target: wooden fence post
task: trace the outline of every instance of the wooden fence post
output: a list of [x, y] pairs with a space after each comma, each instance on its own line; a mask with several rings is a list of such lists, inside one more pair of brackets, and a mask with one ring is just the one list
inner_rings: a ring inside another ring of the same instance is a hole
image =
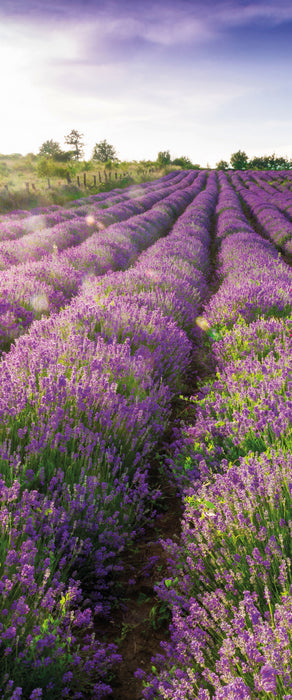
[[48, 189], [50, 189], [51, 188], [50, 179], [51, 178], [47, 178], [48, 184]]
[[70, 174], [68, 170], [66, 173], [67, 183], [70, 184], [71, 182]]
[[80, 186], [80, 178], [78, 174], [77, 176], [77, 184], [79, 188]]
[[96, 186], [96, 175], [93, 176], [94, 182], [94, 186]]
[[83, 174], [83, 180], [85, 188], [86, 186], [86, 173]]
[[99, 170], [98, 176], [99, 174], [99, 182], [102, 182], [101, 174]]
[[115, 172], [115, 179], [117, 179], [117, 172]]
[[104, 174], [106, 182], [107, 182], [107, 175], [106, 170], [104, 170]]

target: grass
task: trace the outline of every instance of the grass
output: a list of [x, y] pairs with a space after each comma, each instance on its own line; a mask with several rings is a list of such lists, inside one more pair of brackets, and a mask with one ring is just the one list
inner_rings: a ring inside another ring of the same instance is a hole
[[[180, 170], [179, 166], [169, 166], [162, 168], [153, 162], [151, 167], [135, 162], [129, 162], [113, 164], [112, 171], [105, 168], [105, 164], [92, 161], [72, 162], [55, 164], [55, 170], [59, 174], [55, 174], [53, 167], [46, 174], [40, 175], [39, 158], [32, 153], [25, 156], [8, 156], [0, 155], [0, 214], [19, 209], [29, 210], [36, 207], [48, 207], [52, 205], [58, 205], [63, 206], [71, 201], [117, 188], [125, 188], [131, 185], [154, 180], [161, 177], [172, 170]], [[68, 171], [72, 182], [68, 185], [66, 175]], [[97, 183], [95, 187], [93, 178], [95, 174], [97, 178]], [[99, 182], [98, 175], [99, 171], [103, 182]], [[87, 185], [82, 180], [86, 174]], [[80, 180], [80, 187], [77, 182], [78, 175]], [[107, 174], [107, 181], [104, 174], [105, 170]], [[48, 177], [50, 182], [50, 188], [48, 184]], [[108, 178], [111, 171], [111, 179]], [[114, 174], [117, 173], [117, 180]]]

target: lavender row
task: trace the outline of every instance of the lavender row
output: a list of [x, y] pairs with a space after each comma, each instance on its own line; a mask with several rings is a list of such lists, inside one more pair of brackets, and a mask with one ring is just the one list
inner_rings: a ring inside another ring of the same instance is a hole
[[231, 174], [231, 180], [242, 199], [248, 207], [251, 214], [255, 221], [259, 223], [265, 233], [274, 243], [282, 248], [288, 254], [292, 254], [292, 222], [288, 221], [286, 217], [280, 212], [276, 205], [269, 203], [265, 195], [259, 191], [255, 194], [249, 191], [241, 185], [237, 174]]
[[155, 188], [163, 188], [182, 180], [186, 173], [171, 173], [152, 182], [142, 183], [139, 185], [132, 185], [124, 189], [117, 188], [113, 189], [108, 192], [101, 192], [97, 194], [71, 201], [68, 210], [60, 205], [53, 205], [46, 207], [37, 207], [30, 210], [16, 210], [0, 216], [0, 240], [3, 240], [15, 237], [19, 237], [37, 228], [46, 228], [69, 218], [73, 218], [81, 212], [85, 215], [89, 212], [84, 208], [94, 205], [102, 207], [104, 203], [107, 208], [109, 203], [115, 203], [142, 195], [144, 191], [150, 191]]
[[[145, 211], [155, 203], [174, 192], [181, 187], [188, 187], [194, 181], [195, 173], [184, 174], [183, 182], [165, 186], [160, 189], [158, 185], [145, 193], [134, 191], [132, 197], [120, 195], [107, 201], [106, 211], [100, 210], [100, 204], [90, 206], [86, 205], [79, 206], [74, 213], [64, 210], [62, 214], [64, 221], [59, 216], [51, 221], [51, 227], [42, 228], [40, 217], [33, 217], [24, 220], [24, 229], [22, 237], [15, 240], [7, 240], [0, 243], [0, 269], [5, 270], [10, 266], [39, 259], [53, 252], [56, 247], [61, 251], [69, 247], [78, 245], [94, 232], [98, 231], [101, 226], [107, 226], [118, 221], [121, 221]], [[11, 229], [15, 228], [16, 224], [12, 224]], [[28, 229], [30, 233], [25, 233]]]
[[259, 177], [258, 173], [252, 173], [252, 180], [249, 176], [248, 172], [246, 178], [240, 178], [244, 186], [248, 188], [248, 190], [256, 194], [262, 189], [269, 194], [268, 203], [274, 205], [291, 221], [292, 215], [292, 194], [291, 190], [287, 190], [283, 191], [283, 187], [280, 186], [280, 182], [278, 178], [271, 186], [262, 175]]
[[[71, 202], [69, 209], [60, 206], [38, 207], [29, 211], [18, 210], [7, 215], [0, 217], [0, 242], [18, 241], [18, 245], [1, 245], [2, 255], [7, 251], [8, 256], [19, 251], [19, 239], [31, 237], [30, 245], [35, 237], [45, 230], [44, 237], [49, 236], [50, 228], [71, 221], [82, 221], [89, 217], [97, 219], [99, 212], [124, 202], [134, 200], [159, 189], [163, 192], [164, 188], [174, 187], [176, 183], [179, 187], [188, 173], [180, 173], [171, 179], [164, 178], [137, 186], [133, 185], [124, 190], [117, 189], [84, 198]], [[195, 178], [195, 172], [191, 176]]]
[[[217, 197], [216, 184], [209, 175], [207, 187], [185, 211], [169, 235], [169, 247], [159, 240], [129, 272], [107, 275], [94, 283], [61, 314], [34, 323], [28, 334], [20, 338], [0, 363], [1, 458], [1, 527], [8, 551], [1, 550], [2, 592], [2, 610], [0, 636], [6, 674], [1, 666], [1, 683], [7, 695], [12, 686], [22, 689], [26, 697], [60, 698], [105, 697], [109, 689], [106, 681], [108, 669], [117, 659], [116, 649], [90, 637], [96, 617], [106, 614], [115, 592], [114, 584], [122, 565], [119, 556], [146, 518], [151, 516], [149, 506], [157, 496], [148, 486], [147, 460], [169, 421], [171, 396], [178, 390], [191, 357], [192, 345], [186, 333], [174, 319], [179, 308], [182, 327], [186, 322], [182, 304], [187, 284], [198, 313], [202, 301], [198, 285], [205, 289], [199, 269], [207, 270], [209, 238], [207, 227], [201, 236], [200, 221], [208, 227]], [[158, 268], [162, 245], [163, 267]]]
[[[218, 265], [224, 282], [205, 308], [203, 328], [214, 327], [221, 336], [210, 349], [217, 364], [216, 378], [201, 385], [199, 395], [188, 403], [194, 417], [194, 425], [185, 424], [176, 440], [173, 459], [168, 461], [172, 474], [184, 495], [185, 508], [180, 542], [165, 541], [164, 546], [169, 556], [169, 576], [156, 587], [159, 598], [172, 611], [171, 640], [162, 644], [161, 654], [152, 659], [154, 672], [148, 679], [140, 668], [136, 676], [144, 678], [143, 697], [148, 700], [163, 698], [213, 700], [264, 699], [269, 695], [284, 700], [290, 700], [292, 683], [292, 575], [291, 571], [292, 483], [291, 479], [292, 417], [292, 393], [291, 370], [292, 332], [291, 270], [279, 261], [271, 244], [263, 240], [247, 225], [246, 232], [229, 233], [229, 222], [220, 220], [229, 207], [231, 220], [233, 208], [238, 226], [241, 210], [226, 182], [221, 188], [218, 205], [221, 246]], [[276, 298], [280, 289], [284, 290], [284, 299]]]
[[25, 264], [1, 273], [0, 281], [1, 316], [0, 327], [0, 349], [8, 349], [12, 340], [27, 330], [33, 320], [47, 314], [58, 311], [67, 304], [87, 283], [91, 276], [105, 274], [108, 270], [124, 269], [133, 262], [141, 250], [150, 245], [161, 235], [166, 235], [177, 217], [191, 200], [199, 192], [206, 175], [202, 174], [197, 183], [182, 190], [177, 190], [154, 205], [151, 210], [139, 215], [131, 217], [126, 222], [113, 225], [94, 234], [80, 245], [59, 254], [55, 253], [39, 262]]

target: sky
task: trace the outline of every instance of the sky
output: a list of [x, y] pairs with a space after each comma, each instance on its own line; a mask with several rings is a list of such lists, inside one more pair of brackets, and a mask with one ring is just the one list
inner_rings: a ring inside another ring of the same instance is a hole
[[292, 159], [292, 1], [285, 0], [108, 0], [0, 0], [0, 77], [1, 81], [0, 132], [0, 154], [38, 152], [43, 142], [50, 139], [58, 142], [63, 150], [70, 149], [63, 139], [74, 128], [84, 135], [85, 158], [90, 159], [95, 144], [104, 139], [115, 148], [120, 160], [156, 160], [159, 151], [169, 150], [172, 159], [185, 156], [202, 167], [214, 167], [221, 158], [229, 162], [231, 154], [241, 149], [250, 157], [274, 153]]

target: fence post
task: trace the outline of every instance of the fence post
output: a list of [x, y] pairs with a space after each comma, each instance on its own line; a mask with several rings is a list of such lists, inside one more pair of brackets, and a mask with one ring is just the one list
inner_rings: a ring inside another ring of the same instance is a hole
[[105, 179], [107, 182], [107, 174], [105, 169], [104, 172]]
[[80, 186], [80, 178], [78, 174], [77, 176], [77, 184], [79, 188]]
[[50, 179], [51, 178], [47, 178], [48, 184], [48, 189], [50, 189], [51, 188]]
[[109, 180], [111, 180], [111, 171], [109, 171]]
[[84, 185], [86, 188], [86, 173], [84, 173], [83, 176]]
[[94, 186], [96, 186], [96, 175], [93, 176], [94, 182]]
[[115, 172], [115, 179], [117, 179], [117, 172]]
[[68, 170], [66, 173], [67, 183], [70, 184], [71, 182], [71, 180], [70, 175]]
[[99, 182], [102, 182], [101, 174], [99, 170], [98, 174], [99, 176]]

